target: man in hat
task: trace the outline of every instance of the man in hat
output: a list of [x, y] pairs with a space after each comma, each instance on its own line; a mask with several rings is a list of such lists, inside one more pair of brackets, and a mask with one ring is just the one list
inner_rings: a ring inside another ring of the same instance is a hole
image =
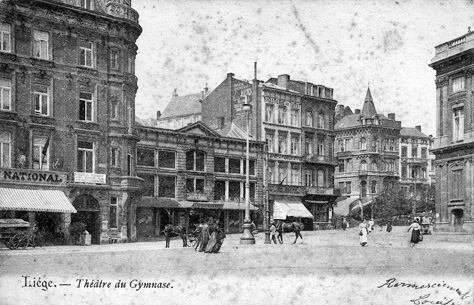
[[272, 221], [270, 223], [270, 237], [271, 241], [272, 241], [276, 244], [277, 244], [276, 237], [276, 228], [275, 223], [276, 222]]

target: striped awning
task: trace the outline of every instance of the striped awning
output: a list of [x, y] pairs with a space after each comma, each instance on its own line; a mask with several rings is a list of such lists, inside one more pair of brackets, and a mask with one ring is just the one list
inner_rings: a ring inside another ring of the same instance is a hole
[[59, 190], [46, 190], [24, 189], [4, 188], [0, 188], [0, 210], [13, 210], [20, 211], [43, 212], [75, 213], [77, 212], [69, 200], [63, 192]]
[[273, 219], [278, 219], [285, 220], [288, 216], [292, 217], [303, 218], [315, 218], [306, 208], [301, 202], [284, 202], [274, 201]]

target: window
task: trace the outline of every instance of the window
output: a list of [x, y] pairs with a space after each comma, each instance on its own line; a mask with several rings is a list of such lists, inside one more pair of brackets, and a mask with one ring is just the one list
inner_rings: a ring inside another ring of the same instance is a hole
[[362, 137], [360, 140], [360, 149], [363, 150], [367, 149], [367, 142], [365, 138], [366, 137]]
[[337, 146], [339, 150], [339, 152], [344, 152], [345, 150], [344, 145], [344, 141], [342, 140], [338, 140], [338, 146]]
[[43, 137], [35, 137], [33, 140], [33, 167], [34, 169], [43, 170], [49, 170], [49, 138]]
[[80, 92], [79, 95], [79, 120], [85, 121], [89, 121], [89, 122], [93, 121], [93, 97], [92, 93]]
[[241, 197], [241, 182], [239, 181], [229, 181], [229, 200], [232, 201], [240, 201]]
[[80, 48], [80, 65], [82, 66], [89, 67], [93, 67], [93, 43], [91, 42], [84, 42]]
[[291, 139], [291, 154], [296, 155], [298, 154], [298, 150], [299, 138], [296, 136], [292, 136]]
[[137, 165], [144, 166], [155, 167], [155, 150], [153, 149], [139, 148], [137, 148]]
[[421, 148], [421, 158], [427, 158], [427, 149], [428, 148], [425, 147]]
[[[278, 180], [275, 182], [283, 184], [287, 177], [287, 165], [285, 164], [280, 164], [278, 170]], [[287, 182], [284, 184], [288, 184]]]
[[137, 174], [138, 177], [143, 179], [144, 180], [143, 184], [142, 193], [143, 196], [147, 196], [151, 197], [155, 196], [155, 177], [154, 175], [144, 174]]
[[223, 157], [215, 157], [214, 160], [214, 171], [217, 172], [225, 173], [226, 172], [225, 167], [225, 158]]
[[393, 159], [389, 159], [386, 161], [387, 171], [392, 172], [396, 171], [395, 170], [395, 160]]
[[346, 182], [346, 194], [351, 194], [352, 190], [351, 189], [351, 182]]
[[33, 56], [39, 58], [48, 60], [49, 58], [49, 33], [47, 32], [39, 31], [35, 30], [33, 34]]
[[271, 133], [267, 133], [266, 136], [266, 138], [268, 146], [268, 151], [270, 152], [274, 152], [274, 134]]
[[249, 198], [251, 199], [255, 199], [256, 197], [256, 183], [250, 183], [249, 192]]
[[35, 114], [48, 116], [49, 114], [49, 90], [48, 86], [40, 85], [34, 85], [33, 98], [34, 96], [34, 110]]
[[345, 139], [344, 141], [344, 145], [345, 151], [350, 151], [351, 149], [350, 150], [351, 143], [351, 139]]
[[273, 122], [274, 120], [273, 116], [274, 110], [274, 106], [271, 104], [266, 104], [265, 109], [265, 121], [268, 122]]
[[119, 51], [117, 50], [111, 50], [110, 53], [110, 68], [113, 69], [118, 69], [120, 68], [119, 63]]
[[312, 127], [313, 125], [313, 112], [311, 110], [307, 110], [306, 113], [306, 117], [305, 115], [306, 119], [305, 122], [306, 126]]
[[186, 189], [187, 193], [193, 193], [195, 192], [200, 193], [204, 193], [204, 179], [196, 178], [190, 178], [186, 179]]
[[114, 101], [112, 102], [111, 103], [110, 116], [111, 120], [118, 120], [118, 102]]
[[172, 176], [158, 176], [158, 197], [162, 197], [175, 198], [175, 192], [176, 178]]
[[291, 109], [291, 125], [294, 126], [299, 126], [299, 110], [297, 109]]
[[348, 172], [352, 171], [352, 159], [346, 159], [345, 162], [345, 171]]
[[120, 151], [118, 147], [111, 147], [110, 164], [111, 166], [115, 167], [119, 167], [120, 163]]
[[402, 166], [402, 178], [407, 178], [407, 166]]
[[426, 168], [422, 168], [421, 171], [421, 178], [426, 179], [427, 178], [426, 173]]
[[418, 151], [417, 146], [412, 146], [412, 150], [411, 155], [412, 158], [417, 158], [418, 156]]
[[85, 141], [78, 141], [77, 164], [77, 171], [80, 172], [86, 172], [90, 173], [94, 172], [94, 144], [93, 142]]
[[241, 159], [229, 158], [229, 173], [238, 174], [242, 173], [241, 172]]
[[453, 122], [454, 120], [453, 129], [453, 140], [455, 141], [459, 141], [463, 140], [464, 136], [464, 114], [463, 107], [459, 107], [461, 108], [457, 108], [453, 109]]
[[318, 175], [317, 180], [318, 178], [317, 182], [317, 186], [320, 187], [325, 187], [326, 183], [325, 185], [325, 181], [326, 179], [325, 178], [326, 174], [325, 176], [325, 171], [323, 170], [318, 170], [317, 173]]
[[175, 168], [175, 164], [176, 154], [174, 151], [165, 151], [161, 150], [159, 151], [158, 152], [158, 166], [161, 168]]
[[218, 117], [217, 120], [217, 124], [219, 129], [223, 129], [225, 126], [225, 117]]
[[464, 197], [464, 186], [463, 169], [456, 169], [451, 172], [451, 181], [450, 198], [451, 200], [458, 199], [463, 199]]
[[310, 137], [306, 137], [305, 140], [305, 153], [308, 154], [312, 154], [312, 138]]
[[313, 178], [313, 171], [311, 170], [306, 170], [305, 175], [305, 185], [308, 186], [312, 186], [314, 185]]
[[205, 153], [202, 151], [188, 151], [186, 154], [186, 170], [203, 171], [204, 171], [205, 167]]
[[[249, 175], [255, 175], [255, 160], [249, 160]], [[243, 163], [243, 174], [246, 174], [246, 161], [244, 158]]]
[[318, 116], [318, 128], [324, 129], [325, 127], [325, 120], [324, 113], [319, 113]]
[[225, 200], [225, 191], [226, 185], [225, 181], [220, 181], [216, 180], [214, 186], [214, 200]]
[[371, 184], [371, 193], [373, 193], [373, 194], [377, 192], [377, 183], [374, 179]]
[[401, 151], [401, 156], [403, 157], [407, 157], [407, 148], [406, 146], [402, 146]]
[[12, 111], [11, 102], [11, 81], [9, 80], [4, 79], [0, 79], [0, 110]]
[[344, 160], [339, 160], [338, 163], [339, 172], [344, 172], [344, 167], [345, 163]]
[[325, 144], [325, 143], [324, 139], [318, 139], [318, 150], [317, 154], [322, 156], [323, 155], [325, 154], [325, 148], [324, 150]]
[[80, 4], [81, 8], [88, 9], [90, 10], [93, 9], [92, 4], [93, 4], [93, 0], [80, 0]]
[[127, 60], [127, 72], [132, 73], [134, 73], [134, 56], [131, 54], [129, 54]]
[[4, 132], [0, 132], [0, 167], [7, 168], [11, 167], [11, 140], [10, 133]]
[[458, 77], [454, 79], [453, 78], [452, 89], [453, 94], [454, 92], [463, 91], [465, 88], [465, 78], [463, 77]]
[[292, 165], [291, 168], [291, 184], [294, 185], [299, 185], [300, 183], [300, 173], [299, 166], [297, 165]]
[[282, 154], [286, 153], [287, 137], [285, 134], [280, 134], [278, 138], [278, 153], [282, 153]]
[[275, 170], [274, 172], [275, 164], [274, 162], [268, 162], [268, 168], [267, 166], [268, 172], [268, 183], [271, 183], [275, 181], [275, 175], [274, 177]]
[[338, 184], [339, 186], [340, 191], [341, 189], [341, 193], [345, 194], [345, 186], [344, 182], [339, 182]]
[[281, 124], [286, 124], [286, 107], [284, 107], [280, 106], [278, 109], [278, 123]]
[[360, 164], [360, 170], [363, 171], [367, 171], [367, 162], [364, 160], [362, 160]]
[[0, 26], [0, 51], [7, 52], [11, 52], [11, 28], [10, 24], [1, 23]]
[[117, 214], [118, 211], [117, 206], [117, 197], [111, 197], [110, 200], [110, 207], [109, 222], [110, 228], [117, 228], [117, 219], [118, 221]]

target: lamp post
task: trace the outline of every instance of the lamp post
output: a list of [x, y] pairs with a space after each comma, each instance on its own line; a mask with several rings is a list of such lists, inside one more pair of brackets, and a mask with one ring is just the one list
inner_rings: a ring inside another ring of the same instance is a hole
[[243, 229], [243, 234], [240, 240], [240, 244], [244, 245], [248, 245], [255, 244], [255, 239], [252, 233], [252, 226], [250, 216], [250, 194], [249, 171], [249, 128], [249, 117], [250, 113], [251, 105], [245, 102], [242, 107], [246, 114], [246, 125], [247, 129], [246, 142], [246, 172], [245, 195], [245, 215]]

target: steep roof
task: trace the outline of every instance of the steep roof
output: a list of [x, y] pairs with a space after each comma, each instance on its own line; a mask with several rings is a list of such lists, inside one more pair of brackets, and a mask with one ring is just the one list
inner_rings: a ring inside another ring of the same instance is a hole
[[400, 136], [409, 137], [425, 138], [429, 138], [428, 136], [415, 128], [407, 127], [403, 127], [400, 131]]
[[183, 96], [176, 96], [172, 98], [164, 110], [160, 118], [166, 118], [180, 116], [195, 114], [198, 114], [202, 112], [201, 105], [202, 96], [201, 92], [196, 94], [191, 94]]
[[[217, 130], [218, 133], [222, 136], [226, 137], [242, 139], [246, 139], [246, 135], [247, 135], [245, 130], [241, 129], [238, 125], [233, 122], [231, 124], [220, 130]], [[252, 136], [249, 137], [252, 138]]]
[[361, 113], [364, 117], [372, 117], [377, 114], [373, 100], [371, 95], [370, 88], [368, 87], [366, 96], [363, 107]]

